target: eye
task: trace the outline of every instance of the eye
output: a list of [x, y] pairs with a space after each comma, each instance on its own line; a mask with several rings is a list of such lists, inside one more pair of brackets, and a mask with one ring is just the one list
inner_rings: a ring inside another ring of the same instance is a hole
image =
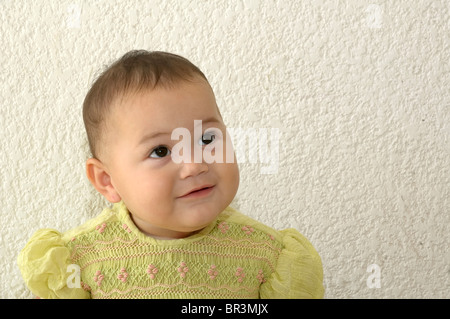
[[168, 155], [170, 155], [170, 151], [167, 147], [163, 146], [159, 146], [156, 148], [151, 152], [149, 157], [154, 158], [162, 158]]
[[202, 136], [200, 140], [199, 139], [199, 144], [202, 145], [207, 145], [213, 142], [216, 138], [216, 134], [213, 132], [205, 132]]

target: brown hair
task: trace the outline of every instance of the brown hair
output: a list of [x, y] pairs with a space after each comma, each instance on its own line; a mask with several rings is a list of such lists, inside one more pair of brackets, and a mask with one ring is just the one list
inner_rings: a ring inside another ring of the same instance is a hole
[[147, 89], [151, 90], [160, 87], [169, 88], [181, 81], [189, 81], [199, 76], [208, 82], [206, 76], [201, 72], [199, 68], [183, 57], [171, 53], [156, 51], [151, 52], [144, 50], [134, 50], [127, 53], [108, 67], [100, 75], [95, 81], [87, 94], [83, 103], [83, 118], [91, 153], [94, 158], [98, 158], [99, 152], [99, 147], [98, 143], [104, 130], [105, 120], [111, 108], [111, 106], [118, 98], [130, 93], [136, 93]]

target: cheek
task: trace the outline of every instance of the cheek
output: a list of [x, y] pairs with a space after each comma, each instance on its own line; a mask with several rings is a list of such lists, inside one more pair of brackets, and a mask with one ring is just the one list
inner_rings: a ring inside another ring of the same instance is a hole
[[233, 181], [234, 193], [233, 198], [235, 194], [236, 194], [239, 187], [240, 179], [240, 177], [238, 165], [235, 157], [235, 162], [232, 164], [231, 165], [233, 166], [232, 171]]
[[174, 182], [170, 174], [165, 174], [158, 172], [159, 173], [145, 174], [141, 174], [139, 177], [139, 183], [135, 186], [138, 187], [140, 192], [153, 200], [162, 200], [167, 197], [172, 195], [173, 191]]
[[233, 198], [236, 193], [239, 186], [239, 179], [240, 181], [238, 165], [235, 161], [234, 163], [218, 164], [218, 169], [220, 172], [220, 177], [224, 184], [228, 193], [229, 193]]
[[119, 191], [123, 192], [122, 196], [128, 198], [133, 198], [134, 201], [139, 202], [143, 205], [162, 203], [171, 197], [173, 193], [173, 188], [174, 182], [171, 174], [168, 173], [163, 170], [153, 170], [149, 167], [137, 170], [130, 170], [125, 174], [121, 175]]

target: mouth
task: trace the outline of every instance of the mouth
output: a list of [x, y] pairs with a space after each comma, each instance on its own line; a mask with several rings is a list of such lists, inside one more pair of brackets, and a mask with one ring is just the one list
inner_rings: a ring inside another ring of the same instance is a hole
[[191, 190], [183, 195], [178, 197], [179, 198], [196, 198], [203, 197], [209, 195], [212, 191], [214, 189], [215, 185], [205, 185], [198, 187]]

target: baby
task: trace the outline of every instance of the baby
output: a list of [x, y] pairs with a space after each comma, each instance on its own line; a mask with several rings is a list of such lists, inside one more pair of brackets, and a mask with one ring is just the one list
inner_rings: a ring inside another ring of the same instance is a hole
[[26, 284], [37, 297], [45, 298], [322, 298], [324, 293], [321, 259], [309, 241], [294, 229], [278, 231], [245, 216], [229, 206], [237, 192], [239, 184], [239, 171], [230, 140], [211, 87], [205, 75], [194, 65], [183, 57], [164, 52], [142, 51], [130, 51], [106, 69], [93, 84], [84, 101], [83, 116], [92, 157], [87, 160], [86, 169], [87, 177], [97, 191], [113, 204], [97, 217], [76, 228], [63, 233], [48, 229], [38, 230], [19, 254], [18, 263]]

